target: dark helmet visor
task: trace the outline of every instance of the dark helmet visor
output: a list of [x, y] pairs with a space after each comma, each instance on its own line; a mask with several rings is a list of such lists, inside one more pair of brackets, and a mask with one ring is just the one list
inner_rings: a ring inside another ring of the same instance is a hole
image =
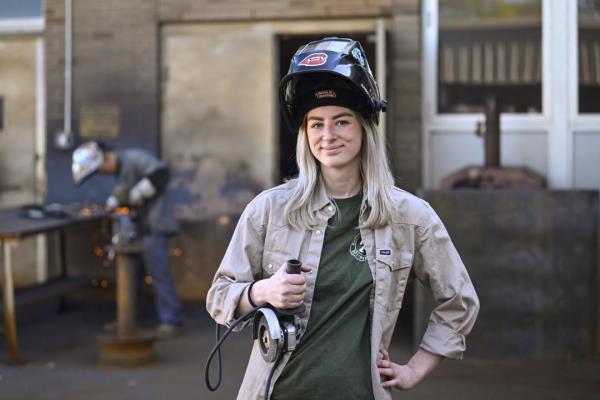
[[[379, 111], [384, 110], [377, 85], [374, 79], [363, 49], [359, 43], [351, 39], [341, 38], [326, 38], [300, 47], [291, 60], [290, 67], [287, 75], [280, 81], [280, 102], [286, 123], [292, 131], [297, 131], [303, 117], [302, 113], [307, 111], [307, 104], [298, 104], [309, 98], [305, 94], [310, 91], [334, 89], [340, 89], [355, 93], [357, 99], [350, 99], [347, 92], [337, 98], [348, 100], [339, 104], [351, 108], [377, 123]], [[315, 106], [321, 102], [313, 102], [308, 106]], [[330, 104], [335, 104], [335, 100], [330, 100]]]

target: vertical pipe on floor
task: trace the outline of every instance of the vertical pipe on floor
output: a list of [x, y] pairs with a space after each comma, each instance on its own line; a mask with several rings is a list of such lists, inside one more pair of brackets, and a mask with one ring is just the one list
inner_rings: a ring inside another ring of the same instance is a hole
[[136, 267], [135, 258], [130, 254], [117, 250], [116, 261], [116, 275], [117, 293], [117, 336], [119, 340], [134, 339], [136, 336], [136, 312], [135, 285]]

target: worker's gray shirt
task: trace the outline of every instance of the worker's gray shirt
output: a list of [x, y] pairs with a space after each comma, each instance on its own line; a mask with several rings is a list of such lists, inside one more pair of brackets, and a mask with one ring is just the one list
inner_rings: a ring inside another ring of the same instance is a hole
[[[113, 190], [113, 194], [120, 204], [128, 204], [130, 190], [134, 186], [142, 179], [151, 175], [160, 169], [168, 169], [167, 164], [148, 152], [140, 149], [125, 149], [117, 152], [119, 167], [117, 174], [117, 184]], [[139, 208], [143, 215], [143, 222], [151, 233], [163, 233], [168, 234], [176, 232], [178, 228], [173, 208], [169, 201], [167, 188], [166, 188], [156, 196], [149, 200], [146, 206]]]

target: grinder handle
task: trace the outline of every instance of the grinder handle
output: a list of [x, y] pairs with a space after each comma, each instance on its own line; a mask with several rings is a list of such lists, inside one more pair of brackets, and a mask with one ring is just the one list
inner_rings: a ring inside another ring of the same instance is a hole
[[286, 272], [289, 274], [300, 274], [301, 270], [302, 262], [296, 259], [291, 259], [287, 261], [286, 266]]

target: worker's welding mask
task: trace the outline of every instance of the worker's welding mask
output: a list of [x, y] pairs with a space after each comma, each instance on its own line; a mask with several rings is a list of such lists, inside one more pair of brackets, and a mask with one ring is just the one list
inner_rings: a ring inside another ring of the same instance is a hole
[[72, 159], [72, 174], [74, 182], [78, 185], [82, 183], [98, 171], [103, 162], [104, 157], [103, 152], [97, 142], [90, 141], [82, 144], [73, 152]]

